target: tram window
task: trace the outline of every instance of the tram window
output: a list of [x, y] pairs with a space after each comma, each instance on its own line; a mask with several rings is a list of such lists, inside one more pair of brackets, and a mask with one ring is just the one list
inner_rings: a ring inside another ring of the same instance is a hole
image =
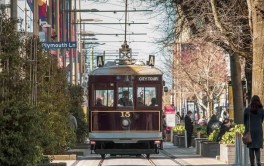
[[133, 85], [131, 84], [127, 85], [119, 85], [118, 88], [118, 106], [122, 107], [127, 106], [133, 106]]
[[114, 99], [114, 85], [112, 84], [99, 84], [94, 86], [95, 88], [95, 95], [94, 106], [102, 106], [113, 107]]
[[139, 107], [144, 106], [158, 106], [158, 100], [157, 91], [157, 87], [138, 87], [137, 90], [137, 104], [135, 104]]

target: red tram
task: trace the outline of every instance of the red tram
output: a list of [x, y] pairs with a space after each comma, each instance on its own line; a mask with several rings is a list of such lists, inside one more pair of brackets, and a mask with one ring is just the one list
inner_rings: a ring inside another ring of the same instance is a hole
[[92, 71], [89, 75], [89, 119], [90, 123], [89, 132], [89, 137], [91, 145], [91, 149], [97, 154], [100, 154], [103, 159], [106, 154], [120, 155], [124, 154], [135, 155], [146, 154], [148, 158], [150, 154], [155, 154], [159, 153], [160, 146], [162, 142], [162, 129], [161, 125], [162, 103], [162, 93], [163, 89], [162, 72], [158, 69], [152, 66], [140, 65], [114, 65], [116, 66], [104, 67], [100, 67]]

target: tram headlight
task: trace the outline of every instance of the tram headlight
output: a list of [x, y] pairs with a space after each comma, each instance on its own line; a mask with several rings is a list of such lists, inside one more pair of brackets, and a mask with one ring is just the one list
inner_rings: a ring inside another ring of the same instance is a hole
[[129, 124], [129, 120], [127, 119], [123, 119], [122, 121], [122, 125], [125, 127], [127, 127]]

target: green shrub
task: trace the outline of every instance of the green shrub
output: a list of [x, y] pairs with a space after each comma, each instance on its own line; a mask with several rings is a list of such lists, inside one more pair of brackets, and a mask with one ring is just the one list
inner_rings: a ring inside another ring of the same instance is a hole
[[69, 87], [69, 92], [71, 100], [71, 106], [70, 111], [72, 112], [75, 117], [77, 121], [77, 133], [76, 131], [77, 138], [77, 142], [82, 143], [84, 142], [88, 135], [88, 124], [85, 118], [85, 114], [84, 113], [81, 104], [82, 106], [83, 100], [83, 89], [81, 86], [77, 85], [78, 86], [73, 85]]
[[200, 136], [200, 138], [207, 138], [208, 137], [207, 134], [207, 126], [205, 125], [204, 124], [201, 128], [200, 132], [199, 130]]
[[173, 132], [176, 133], [183, 134], [185, 130], [185, 126], [183, 125], [178, 124], [174, 127], [173, 128]]
[[219, 128], [215, 128], [217, 129], [213, 130], [212, 134], [211, 132], [208, 138], [208, 140], [213, 142], [217, 142], [217, 138], [219, 134], [220, 130]]
[[223, 135], [221, 142], [223, 144], [235, 144], [235, 139], [236, 133], [238, 133], [243, 134], [245, 130], [245, 126], [242, 124], [238, 124], [232, 123], [230, 130]]

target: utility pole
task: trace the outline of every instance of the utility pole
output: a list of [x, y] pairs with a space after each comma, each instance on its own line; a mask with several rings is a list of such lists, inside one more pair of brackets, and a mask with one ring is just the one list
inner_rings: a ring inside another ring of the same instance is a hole
[[[75, 48], [75, 85], [78, 85], [78, 71], [79, 73], [78, 68], [78, 50], [79, 49]], [[74, 39], [75, 37], [75, 42], [77, 42], [77, 24], [75, 24], [75, 33], [74, 37], [75, 35]], [[78, 20], [77, 19], [77, 14], [78, 13], [74, 12], [74, 21]], [[77, 9], [77, 0], [74, 0], [75, 3], [74, 8], [76, 11]]]
[[[17, 20], [17, 0], [12, 0], [11, 3], [11, 17], [13, 20]], [[15, 30], [17, 31], [18, 30], [17, 23], [14, 25]]]
[[[70, 48], [70, 83], [72, 86], [73, 82], [73, 50], [74, 49]], [[69, 40], [71, 43], [72, 39], [72, 15], [71, 13], [67, 13], [69, 14]], [[72, 10], [72, 1], [70, 0], [69, 3], [69, 10]]]
[[[62, 0], [62, 38], [63, 42], [66, 42], [66, 31], [65, 33], [66, 27], [66, 21], [65, 8], [65, 4], [66, 6], [65, 0]], [[66, 55], [66, 49], [64, 48], [62, 49], [63, 63], [63, 68], [67, 67], [66, 66], [66, 58], [67, 60]]]
[[[52, 25], [52, 0], [48, 0], [47, 3], [47, 23], [50, 25]], [[51, 28], [47, 28], [47, 36], [48, 42], [51, 42]], [[49, 52], [50, 54], [50, 50], [49, 48]]]
[[[82, 66], [83, 62], [81, 61], [83, 61], [82, 52], [81, 37], [81, 25], [80, 23], [79, 26], [79, 50], [80, 64], [79, 62], [80, 66], [79, 64], [80, 74], [80, 85], [82, 85], [82, 77], [83, 69], [82, 71], [83, 67]], [[81, 23], [81, 12], [79, 12], [79, 22]], [[79, 0], [79, 9], [81, 9], [81, 0]]]
[[[56, 10], [55, 15], [56, 19], [55, 23], [56, 27], [56, 34], [57, 36], [56, 41], [59, 42], [60, 40], [60, 18], [59, 20], [60, 16], [60, 0], [57, 0], [55, 1], [56, 5], [55, 3]], [[56, 53], [58, 66], [59, 68], [60, 62], [60, 50], [58, 49], [57, 48]]]
[[92, 47], [91, 52], [90, 65], [90, 69], [92, 72], [93, 68], [93, 56], [94, 56], [93, 52], [93, 48]]
[[39, 10], [38, 1], [33, 1], [33, 11], [34, 9], [33, 14], [33, 34], [34, 36], [38, 36], [39, 34], [39, 19], [38, 21], [39, 17]]
[[24, 21], [24, 25], [25, 35], [28, 35], [26, 34], [27, 32], [27, 10], [28, 12], [27, 7], [27, 1], [25, 1], [25, 6], [24, 11], [25, 13], [24, 18], [25, 16]]

